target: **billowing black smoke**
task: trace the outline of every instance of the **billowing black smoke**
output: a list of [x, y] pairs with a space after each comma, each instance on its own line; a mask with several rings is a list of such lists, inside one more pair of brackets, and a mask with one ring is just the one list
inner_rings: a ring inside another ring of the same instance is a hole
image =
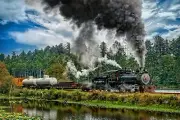
[[[67, 19], [69, 19], [73, 21], [76, 25], [80, 27], [80, 26], [85, 24], [86, 28], [88, 29], [92, 27], [92, 24], [86, 24], [88, 23], [92, 23], [97, 25], [98, 29], [103, 29], [116, 30], [116, 35], [118, 36], [125, 35], [129, 44], [134, 52], [137, 59], [140, 65], [140, 66], [144, 66], [145, 47], [144, 42], [144, 37], [145, 33], [144, 30], [144, 26], [141, 20], [141, 9], [142, 5], [141, 0], [42, 0], [48, 5], [47, 10], [48, 8], [50, 9], [58, 6], [60, 11], [60, 14], [64, 16]], [[89, 34], [87, 29], [87, 32], [83, 31], [82, 36], [86, 36], [86, 34]], [[77, 39], [77, 43], [79, 42]]]

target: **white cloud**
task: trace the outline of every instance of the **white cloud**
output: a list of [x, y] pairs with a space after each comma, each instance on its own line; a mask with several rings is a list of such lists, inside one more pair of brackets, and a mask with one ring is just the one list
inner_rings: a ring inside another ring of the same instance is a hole
[[168, 19], [176, 19], [176, 13], [172, 12], [161, 12], [157, 14], [158, 17]]
[[145, 28], [147, 32], [147, 36], [148, 35], [151, 33], [156, 32], [157, 29], [158, 31], [158, 29], [163, 27], [163, 24], [160, 23], [161, 19], [157, 19], [155, 20], [145, 24]]
[[[175, 19], [180, 17], [180, 12], [177, 11], [180, 9], [180, 7], [177, 1], [178, 0], [174, 0], [168, 1], [168, 0], [161, 3], [157, 3], [159, 2], [156, 0], [144, 0], [143, 5], [143, 12], [142, 17], [144, 20], [146, 33], [147, 33], [146, 39], [151, 39], [155, 36], [153, 35], [164, 35], [158, 30], [163, 29], [164, 29], [168, 31], [168, 33], [166, 33], [166, 37], [167, 35], [171, 38], [176, 38], [180, 35], [173, 30], [173, 31], [170, 29], [178, 29], [179, 27], [178, 23], [174, 22], [175, 23], [171, 23], [168, 21], [175, 21], [177, 20]], [[177, 34], [171, 34], [175, 32]]]
[[[28, 15], [28, 18], [34, 22], [41, 25], [49, 30], [50, 30], [58, 34], [61, 34], [68, 37], [74, 36], [71, 34], [77, 34], [78, 32], [73, 30], [72, 25], [69, 21], [65, 21], [60, 15], [56, 16], [49, 16], [45, 14], [39, 14], [41, 15], [36, 16], [38, 15]], [[77, 29], [76, 27], [75, 29]]]
[[171, 40], [176, 38], [180, 36], [180, 27], [172, 31], [170, 31], [167, 33], [162, 34], [162, 36], [163, 38]]
[[171, 29], [176, 29], [180, 28], [180, 25], [168, 25], [164, 24], [164, 29], [170, 30]]
[[6, 20], [2, 20], [1, 19], [0, 24], [4, 25], [7, 24], [8, 21]]
[[156, 2], [153, 0], [145, 0], [144, 2], [143, 0], [143, 4], [142, 17], [145, 21], [146, 20], [152, 17], [156, 14], [157, 8]]
[[24, 44], [33, 45], [38, 47], [39, 48], [43, 48], [47, 46], [48, 44], [49, 46], [58, 45], [60, 43], [64, 43], [71, 42], [71, 39], [66, 38], [60, 35], [58, 35], [52, 31], [46, 30], [36, 29], [38, 30], [29, 30], [25, 32], [21, 33], [23, 32], [13, 32], [9, 34], [16, 40], [16, 42]]
[[45, 12], [44, 11], [43, 8], [46, 6], [42, 4], [42, 0], [24, 0], [28, 9], [33, 9], [41, 13]]
[[175, 4], [177, 5], [173, 5], [168, 9], [172, 11], [180, 10], [180, 4]]
[[153, 32], [153, 33], [146, 36], [145, 39], [147, 40], [151, 40], [160, 33], [156, 32]]
[[25, 5], [24, 0], [0, 0], [0, 19], [8, 21], [13, 21], [17, 22], [18, 20], [22, 20], [26, 19], [25, 10]]
[[[11, 31], [10, 36], [14, 38], [16, 42], [24, 44], [33, 45], [34, 45], [39, 48], [42, 48], [48, 45], [50, 46], [57, 45], [61, 43], [73, 42], [73, 40], [77, 37], [79, 33], [79, 29], [76, 28], [78, 27], [73, 27], [71, 23], [70, 25], [70, 21], [65, 20], [62, 16], [59, 15], [59, 11], [57, 8], [52, 10], [53, 11], [48, 13], [44, 13], [43, 9], [44, 5], [41, 4], [41, 0], [37, 1], [31, 0], [23, 0], [25, 4], [25, 9], [28, 10], [34, 10], [38, 12], [38, 14], [26, 14], [27, 19], [36, 23], [44, 27], [45, 27], [45, 29], [41, 28], [37, 29], [38, 28], [28, 29], [27, 31], [23, 32], [12, 32]], [[2, 21], [1, 24], [4, 23], [5, 25], [5, 21]], [[31, 6], [29, 5], [33, 4], [33, 6]], [[20, 20], [19, 18], [15, 20]]]
[[155, 22], [153, 26], [151, 23], [146, 25], [146, 28], [148, 28], [149, 33], [154, 32], [156, 31], [154, 30], [161, 29], [165, 29], [169, 31], [169, 30], [174, 29], [180, 28], [180, 25], [172, 24], [167, 24], [164, 22], [160, 22], [162, 23], [157, 22], [156, 24]]

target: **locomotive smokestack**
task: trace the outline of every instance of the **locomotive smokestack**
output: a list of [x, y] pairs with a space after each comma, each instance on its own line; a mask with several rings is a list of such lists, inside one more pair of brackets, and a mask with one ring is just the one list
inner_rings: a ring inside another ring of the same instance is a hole
[[[76, 42], [82, 41], [83, 37], [81, 36], [84, 36], [89, 35], [88, 40], [92, 41], [93, 33], [94, 29], [92, 27], [94, 23], [95, 26], [96, 24], [98, 29], [101, 29], [116, 30], [116, 35], [119, 36], [126, 36], [127, 40], [127, 41], [130, 45], [132, 49], [136, 59], [141, 67], [144, 67], [145, 52], [146, 50], [144, 42], [145, 31], [144, 30], [144, 25], [142, 22], [141, 17], [142, 1], [140, 0], [42, 0], [49, 6], [45, 9], [50, 9], [59, 6], [60, 14], [65, 17], [65, 18], [70, 20], [79, 27], [82, 25], [84, 25], [86, 29], [90, 29], [86, 31], [81, 31], [79, 36]], [[80, 47], [84, 44], [78, 44], [78, 48], [82, 48]], [[94, 44], [97, 42], [90, 42]], [[92, 24], [87, 24], [90, 23]]]

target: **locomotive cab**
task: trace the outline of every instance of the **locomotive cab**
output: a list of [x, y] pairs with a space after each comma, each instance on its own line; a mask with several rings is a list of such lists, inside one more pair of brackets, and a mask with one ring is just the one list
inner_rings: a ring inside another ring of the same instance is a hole
[[93, 86], [92, 84], [92, 89], [98, 89], [105, 90], [105, 87], [107, 83], [107, 76], [103, 76], [101, 77], [96, 77], [92, 80]]

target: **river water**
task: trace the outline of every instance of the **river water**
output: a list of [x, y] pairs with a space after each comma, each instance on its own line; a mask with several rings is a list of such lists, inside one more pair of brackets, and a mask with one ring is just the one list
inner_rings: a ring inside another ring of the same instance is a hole
[[15, 102], [11, 103], [7, 102], [7, 100], [0, 100], [0, 107], [9, 112], [13, 112], [24, 113], [28, 115], [29, 116], [41, 116], [43, 120], [180, 120], [180, 114], [165, 113], [159, 112], [155, 112], [139, 111], [135, 110], [117, 109], [105, 109], [94, 107], [89, 107], [85, 106], [68, 104], [64, 104], [56, 102], [46, 102], [38, 101], [40, 102], [34, 101], [25, 101], [27, 102], [18, 101], [19, 103]]

